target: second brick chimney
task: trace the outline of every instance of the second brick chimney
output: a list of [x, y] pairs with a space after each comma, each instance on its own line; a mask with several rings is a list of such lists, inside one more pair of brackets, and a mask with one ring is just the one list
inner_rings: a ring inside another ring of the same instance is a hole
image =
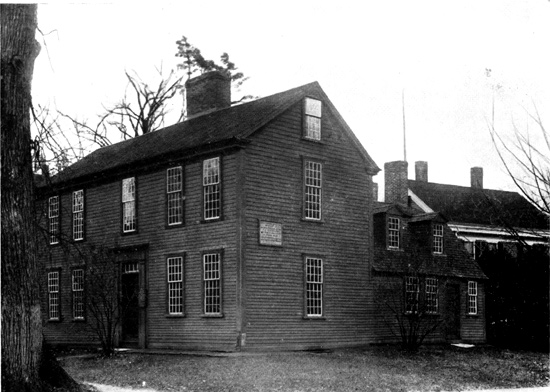
[[231, 81], [229, 76], [219, 71], [212, 71], [191, 79], [186, 82], [185, 87], [186, 99], [187, 117], [192, 116], [209, 110], [225, 108], [231, 106]]
[[424, 161], [416, 161], [415, 164], [415, 180], [417, 181], [428, 182], [428, 162]]
[[472, 167], [471, 170], [471, 186], [472, 188], [483, 189], [483, 168], [481, 167]]
[[384, 164], [385, 182], [385, 202], [390, 203], [397, 203], [408, 204], [408, 163], [405, 161], [394, 161], [392, 162], [388, 162]]

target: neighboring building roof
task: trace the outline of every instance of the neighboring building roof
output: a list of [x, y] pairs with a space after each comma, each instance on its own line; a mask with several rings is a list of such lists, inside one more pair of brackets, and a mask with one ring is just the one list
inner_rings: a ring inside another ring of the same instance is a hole
[[248, 138], [256, 131], [294, 104], [310, 95], [323, 99], [329, 110], [340, 122], [362, 156], [369, 173], [375, 174], [380, 170], [332, 104], [317, 82], [313, 82], [302, 86], [253, 101], [195, 116], [183, 122], [128, 140], [96, 150], [54, 177], [52, 183], [57, 184], [78, 180], [100, 178], [109, 173], [132, 169], [136, 164], [153, 163], [172, 157], [192, 156], [205, 151], [218, 149], [230, 145], [242, 146], [249, 142]]
[[539, 229], [545, 230], [549, 229], [549, 220], [523, 197], [518, 193], [512, 192], [442, 184], [413, 180], [408, 180], [409, 189], [434, 211], [439, 211], [451, 222], [470, 223], [482, 225], [501, 226], [507, 227]]

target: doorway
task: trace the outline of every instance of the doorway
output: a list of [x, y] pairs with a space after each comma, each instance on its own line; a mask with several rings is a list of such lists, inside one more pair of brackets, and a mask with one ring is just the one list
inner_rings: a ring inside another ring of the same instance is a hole
[[138, 347], [139, 329], [140, 323], [139, 308], [140, 276], [137, 262], [135, 263], [126, 263], [122, 265], [121, 286], [120, 311], [121, 317], [121, 345], [128, 347]]
[[447, 308], [446, 339], [451, 341], [454, 340], [460, 340], [460, 286], [457, 284], [450, 284], [447, 289]]

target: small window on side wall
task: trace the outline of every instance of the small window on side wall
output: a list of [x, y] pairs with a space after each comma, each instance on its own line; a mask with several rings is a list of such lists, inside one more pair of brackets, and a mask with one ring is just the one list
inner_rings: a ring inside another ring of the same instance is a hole
[[304, 129], [304, 137], [308, 139], [319, 141], [321, 140], [321, 128], [322, 106], [322, 102], [319, 100], [311, 98], [305, 98], [304, 103], [304, 121], [303, 125]]
[[433, 253], [436, 254], [443, 254], [444, 247], [443, 234], [443, 225], [439, 224], [434, 224], [433, 227]]

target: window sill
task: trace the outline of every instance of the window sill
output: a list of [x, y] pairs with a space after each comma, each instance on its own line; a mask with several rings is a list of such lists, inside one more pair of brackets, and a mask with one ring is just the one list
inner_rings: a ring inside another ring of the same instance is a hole
[[121, 234], [123, 236], [129, 236], [133, 235], [138, 234], [138, 230], [133, 230], [135, 231], [130, 231], [126, 232], [122, 231]]
[[60, 323], [63, 321], [60, 319], [48, 319], [47, 322], [50, 323], [55, 324]]
[[302, 316], [303, 320], [318, 320], [325, 321], [326, 319], [326, 317], [324, 316]]
[[447, 256], [447, 254], [443, 253], [436, 253], [432, 252], [432, 255], [436, 257], [442, 257], [446, 258]]
[[385, 249], [389, 251], [400, 252], [404, 252], [404, 249], [400, 248], [392, 247], [388, 247]]
[[475, 319], [480, 318], [480, 315], [478, 314], [468, 314], [467, 313], [466, 318], [470, 318]]
[[307, 222], [320, 224], [324, 224], [326, 222], [322, 219], [316, 220], [317, 219], [303, 218], [302, 216], [301, 221], [303, 222]]
[[200, 317], [205, 318], [222, 318], [224, 317], [223, 313], [221, 314], [211, 314], [213, 315], [208, 314], [204, 314]]
[[185, 318], [185, 314], [183, 313], [181, 314], [165, 314], [165, 317], [169, 319], [178, 319]]
[[73, 318], [72, 321], [74, 323], [86, 323], [86, 319], [82, 318]]
[[210, 219], [203, 219], [199, 222], [202, 224], [206, 224], [218, 222], [223, 221], [223, 219], [221, 216], [220, 218]]
[[182, 221], [182, 223], [175, 224], [169, 225], [165, 225], [165, 229], [169, 229], [168, 230], [172, 229], [181, 228], [185, 226]]
[[320, 145], [324, 145], [326, 144], [322, 139], [318, 140], [317, 139], [309, 138], [305, 136], [302, 136], [301, 139], [308, 142], [312, 142]]

